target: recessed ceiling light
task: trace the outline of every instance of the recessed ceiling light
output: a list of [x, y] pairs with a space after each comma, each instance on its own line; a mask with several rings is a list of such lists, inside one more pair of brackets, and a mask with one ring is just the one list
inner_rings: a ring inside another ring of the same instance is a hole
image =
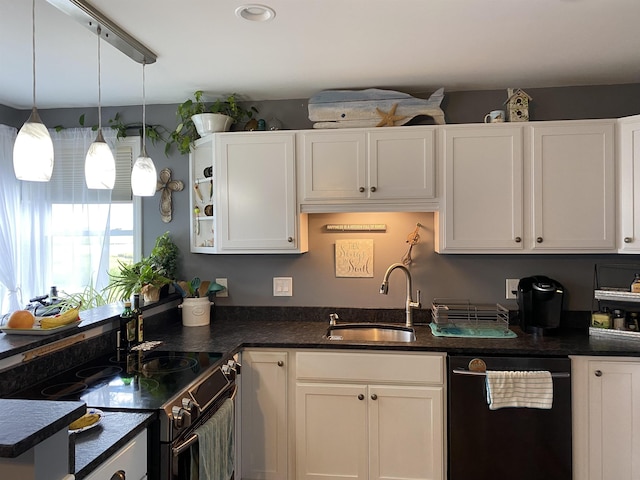
[[250, 21], [257, 22], [263, 22], [272, 20], [275, 16], [275, 11], [271, 8], [264, 5], [254, 4], [239, 6], [235, 11], [236, 16], [243, 19]]

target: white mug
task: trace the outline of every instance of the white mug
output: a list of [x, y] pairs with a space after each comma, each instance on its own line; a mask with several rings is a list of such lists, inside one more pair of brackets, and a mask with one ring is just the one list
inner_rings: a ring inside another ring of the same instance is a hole
[[493, 123], [504, 122], [505, 120], [505, 111], [503, 110], [494, 110], [485, 115], [484, 120], [485, 123]]

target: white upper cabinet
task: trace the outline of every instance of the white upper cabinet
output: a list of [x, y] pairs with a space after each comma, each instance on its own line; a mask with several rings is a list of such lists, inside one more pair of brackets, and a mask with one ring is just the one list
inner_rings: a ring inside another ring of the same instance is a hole
[[620, 119], [618, 123], [618, 134], [617, 139], [619, 147], [618, 154], [618, 180], [617, 184], [619, 193], [618, 198], [618, 247], [620, 253], [640, 253], [640, 115]]
[[431, 211], [437, 208], [435, 133], [435, 127], [395, 127], [375, 129], [352, 129], [324, 131], [303, 131], [298, 134], [299, 198], [301, 211], [311, 212], [386, 211]]
[[444, 159], [443, 204], [437, 218], [436, 250], [442, 253], [610, 253], [616, 251], [615, 234], [615, 120], [536, 122], [520, 124], [447, 126], [443, 128], [442, 150]]
[[502, 124], [486, 126], [471, 125], [451, 126], [441, 130], [441, 153], [444, 157], [444, 200], [436, 216], [437, 234], [435, 239], [437, 252], [453, 252], [470, 250], [476, 252], [510, 251], [521, 252], [523, 248], [523, 127]]
[[531, 143], [530, 149], [531, 161], [531, 216], [532, 233], [527, 239], [527, 247], [540, 252], [615, 252], [615, 121], [599, 120], [598, 121], [542, 122], [529, 124]]
[[[209, 165], [213, 167], [213, 191], [212, 195], [200, 185], [197, 193], [194, 186], [191, 190], [193, 205], [197, 204], [201, 197], [212, 197], [213, 222], [192, 219], [195, 224], [192, 229], [192, 250], [204, 253], [300, 253], [308, 250], [306, 216], [297, 214], [296, 196], [295, 135], [290, 132], [251, 132], [214, 134], [198, 141], [191, 156], [196, 174], [203, 165], [203, 157], [209, 157]], [[204, 213], [204, 209], [200, 209], [199, 217]], [[204, 244], [198, 239], [205, 238]]]

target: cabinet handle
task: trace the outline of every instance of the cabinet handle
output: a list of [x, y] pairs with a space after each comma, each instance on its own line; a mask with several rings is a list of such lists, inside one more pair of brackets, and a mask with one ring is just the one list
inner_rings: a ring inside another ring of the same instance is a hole
[[359, 187], [359, 192], [361, 192], [361, 193], [365, 191], [365, 188], [363, 187]]
[[602, 375], [602, 371], [600, 370], [595, 370], [594, 374], [596, 375], [594, 376], [601, 377]]
[[376, 190], [377, 190], [375, 186], [371, 186], [373, 187], [370, 187], [370, 191], [372, 192], [376, 192]]
[[630, 243], [632, 242], [632, 238], [630, 237], [624, 237], [624, 243]]
[[543, 238], [541, 237], [537, 237], [536, 240], [537, 243], [543, 243]]
[[376, 394], [372, 394], [371, 397], [372, 400], [377, 400], [377, 398], [378, 398]]
[[364, 400], [364, 396], [363, 394], [359, 394], [357, 398], [360, 400]]
[[293, 237], [288, 237], [287, 240], [290, 244], [291, 243], [293, 242]]
[[515, 237], [515, 241], [516, 243], [520, 243], [522, 241], [521, 237], [517, 236], [519, 237]]
[[117, 470], [112, 476], [110, 480], [126, 480], [126, 473], [122, 470]]
[[285, 363], [281, 360], [280, 360], [278, 361], [277, 362], [277, 366], [282, 367], [284, 364]]

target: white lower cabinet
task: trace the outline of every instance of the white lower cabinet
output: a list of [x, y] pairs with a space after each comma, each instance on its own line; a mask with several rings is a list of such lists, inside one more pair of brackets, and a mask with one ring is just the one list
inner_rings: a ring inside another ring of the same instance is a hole
[[84, 479], [87, 480], [110, 480], [113, 478], [121, 478], [116, 475], [120, 470], [125, 475], [121, 477], [130, 480], [145, 480], [147, 477], [147, 433], [146, 430], [139, 434]]
[[288, 476], [288, 387], [289, 351], [246, 350], [242, 352], [241, 399], [241, 475], [242, 479], [261, 480], [285, 480]]
[[296, 359], [296, 479], [445, 479], [444, 456], [445, 431], [444, 410], [444, 355], [415, 354], [323, 352], [298, 352]]
[[640, 359], [619, 357], [572, 357], [573, 439], [574, 469], [573, 480], [640, 480]]

